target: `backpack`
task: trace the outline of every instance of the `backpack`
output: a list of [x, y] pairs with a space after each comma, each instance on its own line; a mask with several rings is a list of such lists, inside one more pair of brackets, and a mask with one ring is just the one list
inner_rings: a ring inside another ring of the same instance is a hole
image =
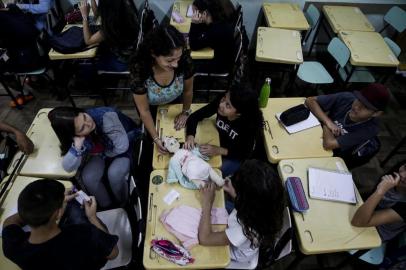
[[48, 41], [50, 46], [56, 51], [63, 54], [68, 54], [80, 52], [89, 49], [85, 43], [84, 38], [83, 31], [82, 27], [77, 26], [73, 26], [59, 34], [49, 37]]

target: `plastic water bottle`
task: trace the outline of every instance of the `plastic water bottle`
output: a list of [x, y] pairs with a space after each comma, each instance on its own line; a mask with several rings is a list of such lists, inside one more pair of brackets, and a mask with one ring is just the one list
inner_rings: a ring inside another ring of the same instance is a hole
[[266, 78], [264, 83], [261, 89], [259, 97], [259, 107], [261, 108], [265, 108], [267, 105], [268, 101], [271, 91], [271, 85], [270, 87], [271, 80], [270, 78]]

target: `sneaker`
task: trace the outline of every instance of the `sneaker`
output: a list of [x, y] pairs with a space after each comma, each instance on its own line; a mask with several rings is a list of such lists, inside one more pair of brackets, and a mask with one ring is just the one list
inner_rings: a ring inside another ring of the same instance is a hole
[[[23, 105], [27, 103], [34, 98], [33, 94], [31, 92], [29, 93], [24, 95], [18, 94], [16, 98], [18, 105]], [[15, 100], [11, 100], [9, 105], [10, 107], [15, 108], [17, 106], [14, 101]]]

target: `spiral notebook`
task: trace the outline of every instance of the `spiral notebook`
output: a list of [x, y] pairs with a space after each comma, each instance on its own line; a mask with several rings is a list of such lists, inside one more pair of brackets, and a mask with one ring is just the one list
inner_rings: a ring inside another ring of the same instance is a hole
[[310, 167], [308, 170], [308, 174], [309, 194], [310, 198], [326, 200], [343, 202], [355, 204], [357, 202], [355, 188], [353, 180], [351, 173], [344, 172], [334, 171]]

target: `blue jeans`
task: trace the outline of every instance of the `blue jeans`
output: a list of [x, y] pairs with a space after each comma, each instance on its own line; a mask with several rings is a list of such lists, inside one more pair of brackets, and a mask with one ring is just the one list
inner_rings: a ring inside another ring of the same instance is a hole
[[235, 173], [239, 168], [240, 167], [241, 161], [234, 159], [222, 158], [222, 166], [220, 170], [221, 170], [223, 177], [224, 178]]

